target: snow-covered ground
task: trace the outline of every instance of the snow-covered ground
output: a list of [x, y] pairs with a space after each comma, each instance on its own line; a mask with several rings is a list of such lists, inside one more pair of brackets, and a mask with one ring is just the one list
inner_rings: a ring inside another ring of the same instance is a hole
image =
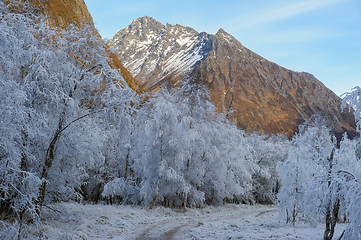
[[[45, 235], [51, 239], [166, 239], [322, 239], [324, 225], [320, 224], [316, 227], [298, 224], [294, 227], [281, 223], [278, 219], [278, 209], [274, 206], [250, 205], [228, 205], [217, 207], [208, 207], [200, 209], [189, 209], [185, 212], [161, 207], [157, 207], [152, 210], [132, 206], [86, 205], [71, 203], [64, 203], [44, 207], [42, 217], [44, 221], [42, 227]], [[336, 229], [335, 238], [339, 237], [346, 226], [345, 224], [338, 224]]]

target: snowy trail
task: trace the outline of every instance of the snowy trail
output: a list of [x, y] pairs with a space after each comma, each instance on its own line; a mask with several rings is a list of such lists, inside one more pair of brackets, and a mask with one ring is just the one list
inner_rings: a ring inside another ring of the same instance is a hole
[[[216, 239], [322, 239], [324, 227], [322, 223], [313, 229], [307, 225], [297, 224], [295, 228], [279, 222], [278, 217], [278, 211], [275, 206], [249, 205], [228, 205], [217, 207], [208, 207], [201, 209], [189, 209], [185, 212], [161, 207], [157, 207], [152, 210], [143, 209], [139, 207], [126, 206], [85, 205], [70, 203], [65, 204], [53, 205], [45, 210], [43, 215], [44, 225], [44, 233], [51, 239], [85, 239], [124, 239], [143, 240], [188, 239], [205, 239], [209, 240]], [[340, 236], [346, 225], [338, 223], [335, 236]]]
[[[204, 213], [201, 210], [201, 214], [196, 215], [192, 214], [189, 216], [185, 213], [179, 213], [182, 215], [174, 216], [168, 220], [159, 219], [160, 222], [153, 224], [145, 230], [139, 236], [135, 238], [136, 240], [147, 239], [187, 239], [187, 235], [194, 229], [198, 228], [208, 223], [216, 223], [220, 221], [224, 221], [237, 220], [233, 222], [245, 221], [251, 218], [256, 218], [266, 213], [273, 212], [277, 212], [277, 210], [273, 207], [265, 209], [261, 206], [257, 206], [260, 208], [244, 208], [239, 212], [239, 208], [233, 209], [236, 211], [233, 211], [232, 205], [228, 205], [223, 207], [221, 211], [213, 211], [215, 212], [209, 210]], [[236, 227], [236, 224], [230, 224], [234, 227]]]
[[155, 233], [151, 234], [156, 236], [149, 236], [149, 233], [151, 229], [155, 229], [153, 227], [151, 228], [146, 229], [141, 235], [135, 238], [137, 240], [160, 240], [175, 239], [179, 239], [183, 237], [184, 237], [184, 233], [185, 233], [190, 229], [186, 229], [191, 226], [188, 224], [184, 224], [174, 227], [167, 231], [161, 234], [153, 234]]

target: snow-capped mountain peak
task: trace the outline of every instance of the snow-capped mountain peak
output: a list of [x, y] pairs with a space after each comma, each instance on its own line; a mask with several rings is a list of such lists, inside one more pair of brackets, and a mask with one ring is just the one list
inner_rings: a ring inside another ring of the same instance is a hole
[[203, 33], [199, 33], [192, 28], [168, 24], [164, 25], [156, 21], [152, 18], [145, 16], [134, 20], [131, 25], [120, 31], [108, 42], [109, 46], [115, 49], [125, 64], [125, 66], [142, 85], [150, 89], [155, 87], [161, 83], [163, 79], [170, 75], [174, 78], [178, 76], [182, 76], [192, 71], [197, 64], [206, 56], [210, 48], [210, 44], [209, 35]]

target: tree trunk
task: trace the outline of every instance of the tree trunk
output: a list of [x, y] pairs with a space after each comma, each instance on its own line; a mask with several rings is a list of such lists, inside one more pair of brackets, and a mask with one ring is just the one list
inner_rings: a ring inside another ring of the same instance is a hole
[[177, 194], [175, 194], [172, 205], [171, 206], [172, 209], [176, 208], [175, 207]]
[[292, 224], [294, 228], [295, 226], [296, 218], [297, 214], [296, 211], [296, 207], [294, 204], [292, 214]]
[[50, 169], [52, 165], [53, 161], [55, 157], [55, 150], [57, 142], [60, 137], [60, 133], [62, 132], [63, 126], [63, 116], [59, 121], [58, 128], [47, 150], [43, 167], [42, 175], [41, 176], [43, 180], [43, 182], [39, 190], [39, 196], [37, 202], [39, 206], [39, 211], [41, 211], [45, 198], [48, 175]]
[[130, 149], [128, 149], [128, 152], [126, 157], [125, 166], [125, 170], [124, 179], [127, 180], [128, 174], [127, 175], [129, 166], [129, 161]]
[[214, 187], [211, 192], [212, 192], [211, 195], [211, 205], [213, 205], [214, 197]]
[[[160, 139], [160, 163], [164, 162], [163, 161], [163, 134], [161, 134]], [[157, 192], [153, 202], [149, 209], [151, 210], [155, 205], [158, 197], [159, 191], [159, 187], [160, 175], [158, 178], [157, 188]]]
[[338, 240], [341, 240], [343, 238], [345, 231], [346, 230], [344, 230]]
[[157, 193], [152, 204], [149, 209], [152, 210], [156, 203], [158, 197], [158, 193]]
[[333, 236], [333, 233], [331, 233], [331, 212], [330, 207], [331, 209], [330, 203], [329, 203], [326, 210], [326, 228], [324, 234], [324, 238], [322, 239], [327, 240], [331, 240]]
[[326, 218], [326, 229], [324, 233], [324, 240], [330, 240], [333, 238], [335, 226], [337, 222], [340, 203], [338, 199], [334, 204], [332, 211], [331, 210], [331, 200], [329, 203], [327, 207]]
[[[189, 176], [189, 171], [190, 159], [187, 160], [187, 166], [186, 179], [186, 183], [188, 186]], [[183, 208], [185, 212], [186, 210], [187, 194], [187, 193], [188, 192], [185, 192], [184, 203]]]
[[[337, 222], [340, 203], [340, 202], [338, 198], [332, 207], [332, 203], [331, 199], [329, 199], [327, 204], [326, 211], [326, 228], [324, 234], [324, 240], [331, 240], [333, 237], [334, 233], [334, 229]], [[330, 187], [332, 182], [331, 176], [332, 172], [332, 167], [335, 148], [336, 147], [334, 147], [328, 159], [329, 163], [329, 172], [328, 187]]]

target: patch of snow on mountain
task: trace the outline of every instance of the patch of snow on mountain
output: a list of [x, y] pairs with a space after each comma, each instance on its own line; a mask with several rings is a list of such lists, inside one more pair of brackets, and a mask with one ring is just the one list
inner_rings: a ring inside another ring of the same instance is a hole
[[130, 72], [135, 76], [139, 74], [141, 70], [141, 66], [144, 62], [144, 59], [136, 59], [130, 62], [128, 62], [125, 64], [124, 65], [128, 70]]
[[182, 46], [188, 43], [191, 39], [191, 37], [184, 37], [186, 38], [181, 38], [176, 40], [177, 43], [181, 46]]
[[187, 48], [181, 50], [176, 53], [168, 59], [166, 61], [164, 64], [162, 73], [156, 78], [152, 81], [152, 84], [155, 84], [163, 78], [168, 74], [173, 74], [171, 75], [175, 77], [181, 74], [184, 74], [192, 70], [193, 65], [204, 58], [199, 53], [202, 47], [203, 46], [199, 46], [198, 48], [193, 49], [195, 45], [199, 41], [190, 41], [190, 37], [186, 39], [182, 39], [184, 44], [188, 43], [191, 45], [187, 45]]
[[[128, 45], [125, 50], [127, 50], [133, 46], [134, 43], [135, 45], [136, 41], [137, 40], [133, 39], [128, 43]], [[117, 39], [116, 41], [118, 41]]]
[[167, 47], [164, 51], [164, 55], [167, 56], [169, 51], [173, 48], [173, 45], [171, 45]]
[[147, 41], [139, 42], [138, 41], [137, 46], [140, 50], [148, 47], [152, 42], [149, 38], [149, 36]]

